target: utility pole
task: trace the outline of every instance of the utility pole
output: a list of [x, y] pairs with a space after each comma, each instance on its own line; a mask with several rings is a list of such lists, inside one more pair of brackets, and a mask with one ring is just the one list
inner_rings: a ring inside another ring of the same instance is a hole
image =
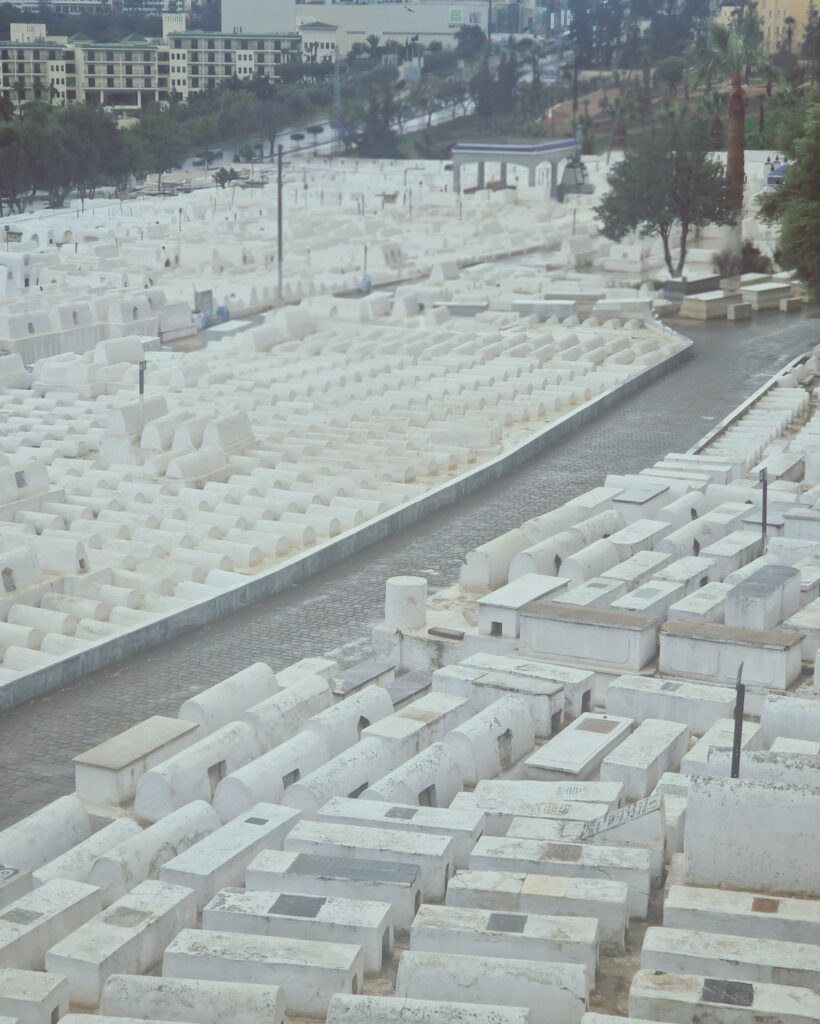
[[340, 53], [337, 45], [334, 50], [333, 92], [332, 99], [332, 127], [336, 133], [336, 137], [332, 151], [336, 155], [341, 152], [343, 127], [342, 122], [342, 96], [341, 73], [346, 66], [340, 61]]
[[282, 265], [283, 259], [283, 211], [282, 207], [283, 197], [283, 174], [282, 170], [283, 146], [279, 143], [277, 151], [277, 264], [278, 284], [277, 293], [279, 301], [282, 301], [283, 289], [282, 281], [283, 271]]

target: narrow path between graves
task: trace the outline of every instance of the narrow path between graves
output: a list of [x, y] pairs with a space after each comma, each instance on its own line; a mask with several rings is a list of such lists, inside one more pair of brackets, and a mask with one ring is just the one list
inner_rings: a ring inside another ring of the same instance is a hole
[[73, 788], [72, 756], [153, 714], [175, 715], [182, 700], [258, 659], [278, 668], [306, 656], [330, 652], [347, 666], [368, 656], [370, 627], [381, 619], [385, 578], [404, 573], [425, 574], [432, 589], [455, 582], [463, 556], [468, 550], [602, 482], [605, 474], [637, 471], [671, 451], [685, 451], [791, 358], [820, 343], [820, 319], [812, 312], [788, 317], [780, 313], [759, 314], [751, 324], [674, 324], [695, 341], [695, 356], [513, 473], [476, 494], [275, 597], [170, 642], [121, 665], [107, 668], [65, 689], [3, 714], [0, 718], [0, 764], [6, 780], [0, 804], [0, 829]]

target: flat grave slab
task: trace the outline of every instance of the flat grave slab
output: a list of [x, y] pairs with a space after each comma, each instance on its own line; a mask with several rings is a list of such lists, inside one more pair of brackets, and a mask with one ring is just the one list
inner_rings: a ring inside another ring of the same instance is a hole
[[186, 929], [179, 933], [166, 948], [163, 958], [163, 976], [279, 986], [285, 992], [287, 1016], [325, 1017], [331, 997], [339, 992], [350, 994], [362, 991], [363, 963], [360, 947], [351, 944], [278, 938], [237, 933]]
[[351, 900], [337, 897], [315, 896], [227, 888], [218, 893], [203, 910], [203, 928], [215, 931], [234, 931], [250, 934], [353, 944], [361, 947], [365, 973], [379, 975], [384, 961], [392, 955], [393, 935], [391, 920], [391, 905], [370, 900]]
[[599, 932], [597, 919], [582, 917], [559, 917], [451, 906], [437, 906], [426, 904], [421, 907], [411, 928], [410, 949], [445, 955], [456, 948], [462, 955], [495, 956], [553, 962], [585, 964], [592, 983], [597, 967]]
[[447, 906], [477, 907], [512, 913], [527, 913], [563, 916], [594, 917], [598, 920], [601, 944], [623, 950], [627, 920], [627, 903], [628, 889], [625, 883], [617, 881], [507, 872], [459, 870], [448, 886], [446, 900]]
[[647, 913], [651, 876], [651, 861], [649, 851], [644, 849], [575, 843], [546, 842], [537, 840], [484, 836], [477, 843], [470, 860], [470, 870], [508, 871], [531, 874], [541, 874], [623, 881], [629, 886], [628, 908], [630, 917], [643, 918]]
[[537, 961], [481, 956], [448, 955], [408, 950], [401, 955], [396, 982], [397, 996], [445, 1001], [466, 1000], [484, 1006], [494, 1001], [506, 1006], [523, 1006], [529, 1009], [531, 1024], [553, 1024], [557, 1020], [571, 1024], [580, 1024], [581, 1017], [588, 1005], [589, 981], [585, 967], [579, 964], [554, 964]]
[[69, 986], [66, 978], [57, 974], [0, 967], [0, 1014], [24, 1024], [50, 1024], [63, 1018], [69, 1008]]
[[456, 865], [466, 865], [471, 850], [485, 828], [485, 817], [482, 812], [464, 810], [397, 804], [373, 800], [361, 800], [339, 797], [328, 800], [316, 813], [315, 818], [356, 825], [398, 829], [408, 828], [417, 832], [449, 836], [453, 841], [453, 849]]
[[527, 758], [525, 762], [528, 778], [544, 781], [585, 781], [597, 772], [605, 756], [619, 744], [630, 732], [635, 724], [631, 718], [585, 713]]
[[803, 943], [664, 927], [652, 927], [647, 930], [641, 952], [641, 969], [684, 974], [697, 973], [730, 981], [742, 981], [816, 988], [820, 979], [820, 947]]
[[197, 905], [200, 910], [225, 886], [236, 885], [243, 880], [246, 867], [262, 849], [281, 848], [284, 837], [300, 816], [300, 812], [289, 808], [271, 804], [257, 804], [246, 813], [240, 815], [167, 862], [159, 870], [159, 880], [194, 889], [197, 895]]
[[629, 996], [629, 1013], [640, 1019], [677, 1021], [712, 1020], [721, 1024], [758, 1024], [762, 1020], [775, 1021], [779, 1024], [812, 1024], [820, 1018], [820, 994], [811, 989], [740, 981], [729, 982], [708, 976], [659, 973], [642, 969], [633, 976]]
[[149, 971], [159, 963], [166, 945], [183, 928], [192, 926], [196, 918], [196, 899], [193, 890], [156, 881], [145, 881], [52, 947], [45, 955], [46, 970], [50, 973], [61, 974], [68, 978], [72, 1005], [92, 1008], [98, 1005], [104, 981], [112, 973], [141, 973]]
[[407, 932], [421, 903], [421, 872], [418, 865], [398, 860], [378, 860], [329, 856], [289, 851], [273, 851], [267, 850], [257, 855], [246, 870], [246, 888], [316, 896], [340, 897], [351, 899], [373, 899], [391, 904], [392, 920], [396, 931]]
[[414, 832], [410, 829], [402, 830], [348, 825], [329, 821], [315, 822], [299, 822], [286, 837], [284, 845], [285, 850], [319, 855], [357, 859], [410, 862], [417, 865], [421, 873], [422, 891], [426, 899], [443, 899], [447, 881], [454, 871], [453, 840], [447, 836]]

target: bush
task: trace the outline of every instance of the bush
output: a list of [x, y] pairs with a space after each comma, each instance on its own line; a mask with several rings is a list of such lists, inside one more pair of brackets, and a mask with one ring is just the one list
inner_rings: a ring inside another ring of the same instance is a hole
[[741, 255], [741, 273], [761, 273], [768, 274], [773, 272], [773, 265], [771, 259], [763, 254], [759, 248], [754, 243], [746, 239], [743, 243]]

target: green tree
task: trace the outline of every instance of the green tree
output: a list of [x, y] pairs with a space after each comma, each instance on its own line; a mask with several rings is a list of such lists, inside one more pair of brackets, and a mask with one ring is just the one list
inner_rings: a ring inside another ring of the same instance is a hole
[[[706, 132], [702, 125], [675, 118], [642, 138], [608, 174], [609, 191], [595, 209], [605, 236], [617, 241], [635, 230], [642, 237], [660, 236], [667, 268], [671, 276], [680, 276], [684, 266], [690, 229], [711, 223], [730, 224], [734, 215], [728, 204], [728, 188], [722, 165], [709, 155], [705, 143]], [[676, 262], [672, 257], [670, 238], [675, 227], [681, 231]]]
[[816, 171], [820, 165], [820, 93], [816, 89], [805, 106], [803, 131], [794, 142], [794, 158], [782, 184], [762, 198], [761, 207], [764, 218], [780, 225], [778, 261], [783, 267], [796, 270], [814, 298], [820, 298], [820, 174]]
[[487, 39], [482, 29], [476, 25], [461, 25], [456, 32], [456, 56], [469, 60], [475, 59], [479, 55], [486, 43]]
[[144, 110], [137, 126], [132, 130], [137, 136], [138, 146], [136, 152], [140, 154], [144, 162], [144, 169], [156, 173], [158, 177], [157, 188], [161, 189], [162, 174], [181, 164], [190, 149], [191, 143], [188, 129], [161, 110], [157, 104], [152, 104]]
[[670, 94], [675, 96], [679, 85], [683, 82], [686, 67], [684, 59], [678, 56], [670, 56], [659, 62], [656, 67], [656, 76], [659, 81], [663, 83]]
[[771, 65], [761, 47], [762, 34], [757, 14], [753, 9], [743, 19], [738, 28], [730, 28], [713, 21], [708, 26], [708, 46], [690, 50], [693, 79], [698, 82], [729, 78], [731, 85], [728, 107], [729, 124], [726, 173], [728, 178], [730, 207], [735, 215], [736, 237], [734, 243], [735, 252], [739, 255], [741, 243], [741, 225], [745, 171], [745, 100], [744, 79], [752, 72], [769, 73]]
[[25, 138], [25, 125], [20, 121], [0, 123], [0, 195], [10, 208], [19, 213], [24, 212], [27, 195], [32, 191], [32, 170]]
[[314, 154], [317, 150], [318, 144], [318, 136], [324, 132], [324, 126], [319, 124], [315, 124], [307, 127], [306, 132], [312, 136], [314, 144]]

